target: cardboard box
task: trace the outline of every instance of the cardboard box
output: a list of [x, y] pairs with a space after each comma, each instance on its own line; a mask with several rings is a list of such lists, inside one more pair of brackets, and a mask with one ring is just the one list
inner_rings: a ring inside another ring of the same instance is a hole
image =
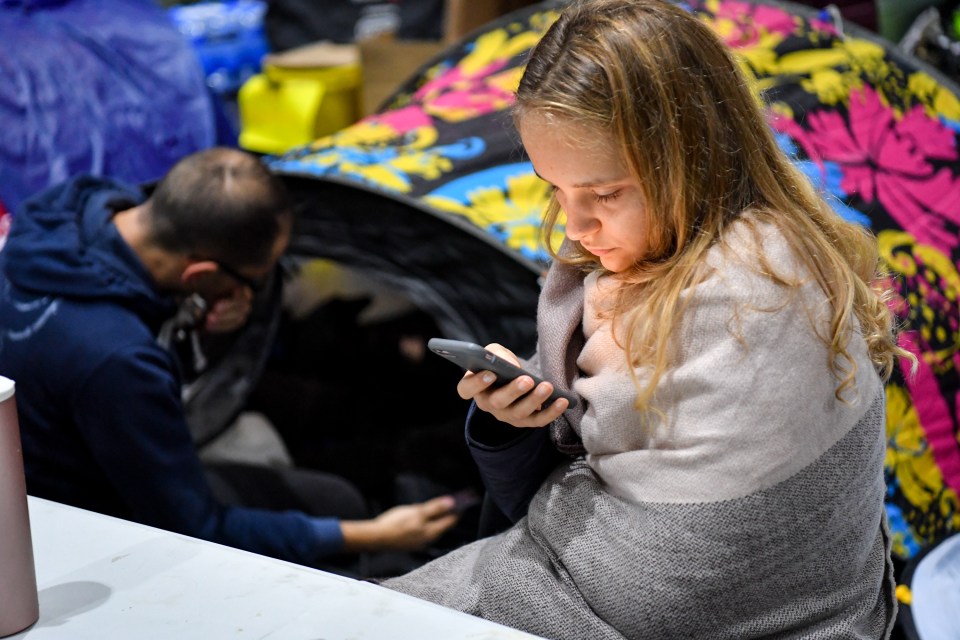
[[268, 54], [261, 60], [264, 67], [270, 66], [286, 69], [309, 69], [357, 64], [361, 61], [358, 46], [351, 44], [338, 44], [327, 42], [317, 42], [281, 52]]
[[450, 44], [454, 43], [470, 32], [502, 15], [501, 0], [446, 0], [444, 7], [443, 39], [445, 43]]
[[445, 0], [444, 9], [444, 42], [448, 44], [455, 43], [474, 30], [501, 16], [521, 8], [535, 3], [535, 0]]
[[361, 66], [363, 75], [361, 94], [361, 111], [364, 116], [376, 111], [384, 101], [433, 57], [446, 49], [447, 45], [438, 41], [403, 41], [384, 36], [359, 42]]

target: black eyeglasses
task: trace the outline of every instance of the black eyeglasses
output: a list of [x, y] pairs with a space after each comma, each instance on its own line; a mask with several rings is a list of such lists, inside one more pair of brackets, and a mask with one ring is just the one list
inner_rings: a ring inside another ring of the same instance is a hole
[[255, 293], [262, 291], [268, 285], [270, 274], [260, 279], [255, 280], [241, 273], [234, 268], [225, 263], [218, 260], [212, 260], [217, 264], [218, 268], [241, 284], [245, 286]]

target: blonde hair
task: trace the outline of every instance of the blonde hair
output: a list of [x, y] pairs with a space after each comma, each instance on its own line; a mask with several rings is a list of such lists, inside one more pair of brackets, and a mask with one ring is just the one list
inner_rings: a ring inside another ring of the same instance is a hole
[[[891, 373], [897, 356], [910, 355], [897, 347], [885, 295], [874, 288], [879, 260], [876, 243], [869, 231], [841, 219], [777, 146], [760, 104], [729, 50], [708, 26], [683, 9], [658, 0], [589, 0], [567, 7], [532, 52], [518, 89], [514, 116], [519, 126], [525, 116], [537, 114], [602, 132], [616, 143], [625, 166], [639, 181], [650, 213], [646, 256], [631, 269], [618, 275], [622, 283], [614, 311], [628, 363], [652, 366], [652, 379], [638, 388], [637, 408], [648, 408], [658, 381], [668, 368], [670, 332], [661, 328], [677, 326], [683, 313], [682, 292], [702, 279], [706, 254], [735, 219], [775, 224], [833, 306], [828, 335], [821, 337], [830, 352], [829, 368], [838, 381], [836, 398], [855, 387], [856, 365], [847, 348], [856, 319], [873, 362], [885, 380]], [[560, 257], [548, 241], [562, 211], [555, 197], [548, 204], [542, 234], [553, 259], [601, 270], [600, 261], [574, 242], [570, 253]], [[800, 286], [778, 277], [761, 256], [761, 271], [783, 286]]]

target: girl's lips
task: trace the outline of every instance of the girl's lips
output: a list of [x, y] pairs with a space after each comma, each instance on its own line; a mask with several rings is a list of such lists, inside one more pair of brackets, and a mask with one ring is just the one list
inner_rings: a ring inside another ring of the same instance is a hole
[[601, 256], [610, 253], [611, 249], [604, 249], [584, 247], [587, 251], [596, 256]]

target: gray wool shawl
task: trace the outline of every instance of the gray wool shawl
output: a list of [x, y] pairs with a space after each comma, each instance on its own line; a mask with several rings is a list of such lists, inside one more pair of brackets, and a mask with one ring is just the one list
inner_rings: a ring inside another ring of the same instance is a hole
[[[839, 402], [826, 348], [821, 340], [830, 309], [826, 299], [774, 227], [740, 222], [708, 256], [708, 276], [684, 293], [691, 301], [672, 339], [671, 368], [658, 384], [654, 401], [661, 414], [642, 414], [633, 408], [634, 386], [602, 312], [605, 307], [604, 280], [555, 262], [544, 286], [538, 314], [538, 366], [543, 376], [577, 392], [586, 401], [550, 426], [556, 447], [574, 455], [543, 482], [524, 518], [506, 532], [468, 545], [384, 586], [545, 637], [558, 639], [683, 638], [889, 638], [896, 610], [883, 498], [885, 395], [861, 337], [855, 330], [847, 348], [856, 365], [856, 387]], [[802, 284], [798, 287], [780, 287], [762, 272], [757, 256], [762, 253], [778, 275]], [[649, 374], [642, 366], [635, 371], [640, 379]]]

